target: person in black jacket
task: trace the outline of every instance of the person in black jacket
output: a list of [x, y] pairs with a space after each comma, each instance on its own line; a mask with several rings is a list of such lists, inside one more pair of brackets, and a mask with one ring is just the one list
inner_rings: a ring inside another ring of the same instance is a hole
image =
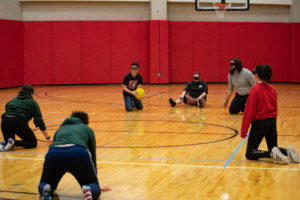
[[191, 105], [195, 105], [201, 108], [204, 107], [205, 104], [207, 99], [208, 90], [207, 83], [204, 81], [200, 79], [200, 74], [199, 72], [195, 72], [193, 76], [193, 81], [187, 83], [186, 87], [183, 91], [182, 93], [176, 101], [174, 101], [171, 97], [169, 100], [170, 105], [174, 108], [177, 104], [181, 104], [183, 102], [186, 104]]
[[[9, 101], [6, 105], [4, 114], [2, 116], [1, 128], [4, 139], [0, 144], [0, 151], [6, 151], [10, 150], [14, 146], [21, 146], [27, 148], [35, 148], [37, 145], [37, 140], [33, 132], [27, 123], [34, 117], [34, 123], [36, 127], [39, 127], [46, 139], [50, 141], [50, 137], [47, 132], [46, 129], [39, 106], [32, 96], [34, 93], [34, 89], [32, 85], [24, 85], [18, 95], [18, 96]], [[22, 139], [20, 140], [15, 140], [15, 134]]]

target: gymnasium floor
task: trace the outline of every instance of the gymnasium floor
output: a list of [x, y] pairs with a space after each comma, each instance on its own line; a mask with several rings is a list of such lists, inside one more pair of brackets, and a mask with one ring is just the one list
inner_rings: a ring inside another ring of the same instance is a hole
[[[246, 141], [242, 146], [227, 167], [223, 167], [242, 140], [239, 135], [242, 114], [229, 115], [228, 110], [222, 107], [227, 88], [227, 84], [209, 84], [208, 100], [205, 108], [190, 107], [183, 105], [173, 108], [168, 104], [168, 97], [176, 98], [181, 92], [185, 85], [180, 83], [171, 85], [143, 85], [146, 95], [143, 101], [144, 107], [143, 111], [125, 112], [121, 85], [60, 86], [40, 86], [35, 88], [36, 93], [34, 97], [39, 104], [48, 130], [52, 137], [63, 120], [74, 110], [80, 110], [88, 112], [90, 117], [90, 127], [95, 131], [97, 146], [98, 177], [101, 185], [111, 187], [112, 191], [103, 193], [100, 200], [193, 200], [197, 199], [210, 200], [245, 199], [249, 200], [270, 199], [275, 200], [279, 199], [290, 200], [300, 199], [300, 164], [275, 165], [271, 159], [267, 159], [257, 162], [246, 161], [245, 156]], [[0, 153], [0, 199], [20, 199], [24, 200], [39, 199], [37, 188], [41, 174], [44, 157], [49, 145], [42, 136], [41, 132], [37, 130], [36, 135], [39, 140], [37, 149], [17, 149], [13, 151]], [[300, 153], [300, 84], [275, 84], [278, 96], [278, 107], [279, 111], [277, 123], [279, 146], [286, 147], [291, 144]], [[56, 199], [66, 200], [83, 198], [80, 187], [72, 176], [68, 174], [63, 177], [58, 187]], [[0, 110], [3, 114], [6, 102], [17, 95], [19, 88], [0, 89]], [[260, 149], [267, 149], [264, 140]]]

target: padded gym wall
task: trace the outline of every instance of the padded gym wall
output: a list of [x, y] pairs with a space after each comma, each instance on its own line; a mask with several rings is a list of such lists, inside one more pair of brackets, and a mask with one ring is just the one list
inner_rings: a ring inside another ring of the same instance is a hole
[[[243, 66], [251, 70], [258, 64], [269, 64], [272, 68], [274, 72], [274, 81], [279, 82], [286, 82], [290, 81], [288, 74], [291, 70], [287, 67], [290, 59], [289, 54], [290, 23], [263, 23], [249, 22], [245, 23], [235, 22], [169, 22], [170, 26], [170, 61], [170, 82], [185, 82], [190, 80], [193, 72], [198, 71], [202, 74], [202, 78], [209, 82], [226, 82], [230, 59], [236, 57], [241, 59]], [[299, 59], [294, 56], [294, 59]]]
[[117, 21], [112, 22], [102, 21], [88, 21], [84, 22], [72, 21], [57, 21], [55, 22], [24, 22], [25, 31], [24, 35], [25, 41], [25, 45], [24, 49], [25, 55], [25, 82], [38, 85], [51, 84], [80, 84], [121, 83], [126, 73], [130, 72], [130, 65], [133, 60], [139, 62], [141, 67], [140, 72], [147, 83], [148, 59], [148, 21], [127, 22]]
[[300, 31], [300, 23], [294, 23], [290, 24], [291, 35], [290, 52], [290, 62], [288, 67], [289, 77], [289, 81], [292, 82], [300, 82], [300, 37], [299, 39]]
[[[16, 86], [28, 83], [39, 85], [64, 84], [86, 84], [109, 83], [121, 83], [124, 75], [129, 72], [129, 65], [134, 60], [140, 62], [141, 66], [140, 71], [144, 78], [145, 83], [177, 83], [190, 81], [192, 72], [199, 71], [202, 75], [203, 79], [209, 82], [227, 82], [228, 61], [233, 57], [237, 57], [241, 59], [245, 67], [251, 69], [257, 64], [269, 64], [273, 69], [275, 82], [300, 82], [300, 41], [298, 35], [300, 35], [300, 23], [226, 22], [188, 22], [166, 21], [43, 21], [36, 22], [32, 21], [23, 22], [10, 20], [0, 20], [0, 38], [1, 42], [0, 49], [1, 61], [0, 88]], [[161, 71], [162, 77], [157, 76]]]
[[23, 22], [19, 21], [9, 20], [0, 20], [0, 88], [3, 88], [17, 86], [23, 84], [24, 80], [24, 74], [23, 69], [24, 71], [23, 46]]

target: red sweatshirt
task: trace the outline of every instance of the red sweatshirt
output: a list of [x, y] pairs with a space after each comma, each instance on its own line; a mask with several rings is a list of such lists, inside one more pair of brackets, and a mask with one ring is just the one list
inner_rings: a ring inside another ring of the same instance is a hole
[[248, 98], [247, 100], [243, 118], [241, 130], [241, 136], [242, 138], [246, 137], [248, 130], [249, 127], [252, 122], [252, 121], [264, 119], [268, 118], [277, 117], [277, 95], [275, 89], [270, 84], [266, 83], [259, 83], [252, 87], [251, 87]]

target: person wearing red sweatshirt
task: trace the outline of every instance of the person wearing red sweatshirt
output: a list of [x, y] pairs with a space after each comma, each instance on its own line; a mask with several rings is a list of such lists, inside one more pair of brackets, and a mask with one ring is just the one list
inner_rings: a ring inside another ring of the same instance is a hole
[[[244, 138], [247, 136], [248, 128], [252, 123], [249, 136], [246, 153], [246, 158], [250, 160], [257, 160], [261, 158], [274, 158], [275, 164], [287, 164], [291, 162], [299, 163], [299, 156], [296, 152], [292, 145], [287, 148], [289, 149], [278, 148], [277, 137], [276, 118], [277, 120], [277, 96], [276, 91], [273, 86], [269, 84], [272, 76], [272, 71], [269, 65], [257, 65], [253, 71], [257, 84], [250, 89], [249, 95], [247, 100], [242, 123], [241, 130], [241, 137]], [[258, 150], [258, 148], [263, 138], [265, 138], [268, 147], [268, 151]]]

